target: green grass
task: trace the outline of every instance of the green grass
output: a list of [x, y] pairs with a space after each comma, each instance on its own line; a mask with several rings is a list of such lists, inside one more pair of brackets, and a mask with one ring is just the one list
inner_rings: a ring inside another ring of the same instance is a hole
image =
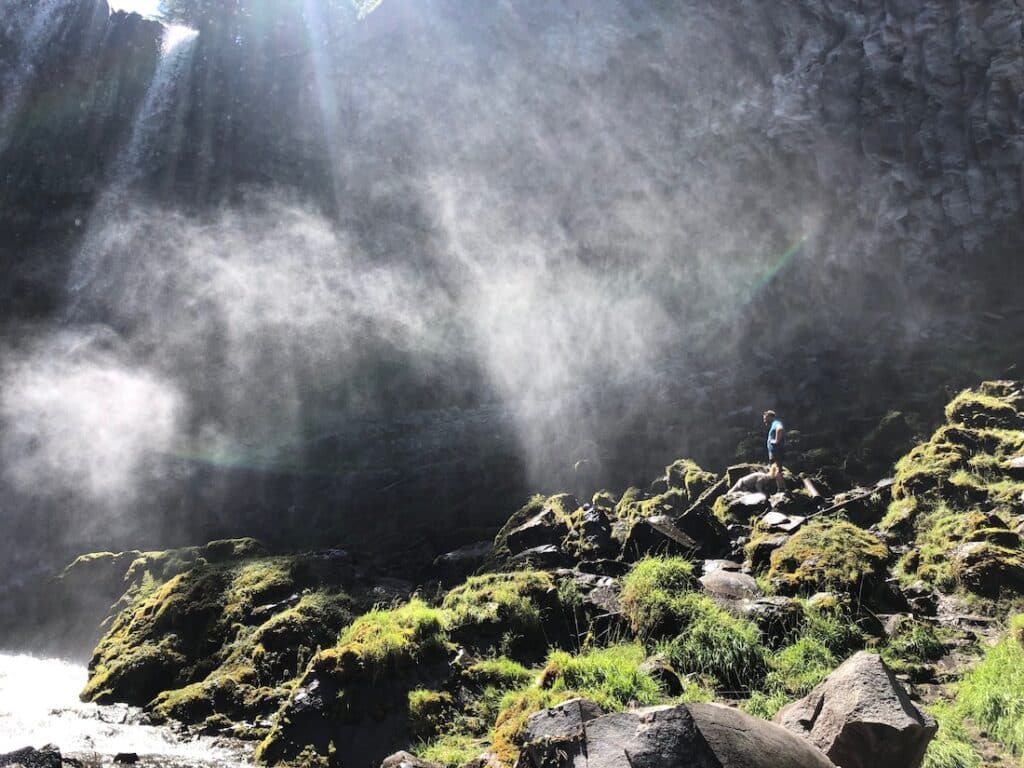
[[743, 691], [759, 687], [766, 671], [766, 651], [760, 641], [760, 633], [753, 623], [735, 617], [715, 604], [711, 599], [701, 594], [691, 593], [677, 600], [675, 606], [684, 628], [676, 637], [661, 644], [658, 649], [668, 658], [675, 669], [682, 673], [698, 675], [720, 690]]
[[929, 623], [910, 619], [902, 622], [881, 652], [882, 657], [891, 669], [897, 672], [907, 672], [936, 661], [945, 654], [945, 646], [941, 631]]
[[624, 579], [620, 602], [623, 611], [634, 633], [642, 640], [646, 641], [676, 634], [685, 624], [688, 612], [680, 602], [694, 588], [693, 564], [685, 559], [674, 557], [652, 557], [638, 561]]
[[555, 693], [573, 691], [596, 702], [607, 711], [616, 711], [635, 703], [642, 705], [654, 704], [663, 699], [664, 695], [656, 681], [649, 675], [639, 669], [646, 657], [644, 648], [638, 644], [621, 644], [587, 651], [575, 655], [562, 651], [554, 651], [549, 654], [541, 679], [541, 685]]
[[1024, 649], [1018, 639], [1024, 628], [1024, 614], [1011, 618], [1009, 635], [989, 649], [980, 663], [965, 675], [958, 690], [957, 709], [972, 720], [992, 738], [1000, 743], [1018, 757], [1024, 755]]
[[534, 598], [535, 593], [549, 590], [555, 587], [554, 581], [547, 572], [525, 570], [502, 574], [488, 574], [470, 577], [465, 583], [451, 590], [443, 600], [442, 607], [447, 614], [449, 625], [453, 627], [491, 623], [502, 623], [512, 628], [522, 630], [539, 628], [541, 621], [541, 614]]
[[938, 733], [929, 746], [921, 768], [981, 768], [981, 759], [971, 744], [963, 726], [961, 717], [954, 706], [946, 705], [938, 705], [930, 708], [929, 712], [935, 717], [939, 725]]

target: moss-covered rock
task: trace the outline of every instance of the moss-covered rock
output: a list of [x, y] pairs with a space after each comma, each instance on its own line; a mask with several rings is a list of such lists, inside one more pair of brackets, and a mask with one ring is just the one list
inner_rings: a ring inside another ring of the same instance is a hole
[[843, 519], [831, 518], [811, 521], [771, 554], [768, 576], [774, 589], [783, 594], [812, 594], [819, 591], [834, 590], [855, 594], [860, 593], [865, 585], [884, 580], [886, 565], [890, 555], [888, 547], [872, 535]]
[[1019, 538], [1010, 528], [1024, 488], [1024, 479], [1012, 473], [1010, 461], [1024, 452], [1024, 434], [1021, 430], [1021, 387], [1013, 382], [985, 382], [978, 389], [961, 392], [946, 408], [947, 423], [939, 427], [929, 439], [917, 446], [897, 464], [894, 499], [880, 525], [892, 539], [912, 540], [912, 549], [901, 559], [896, 572], [907, 581], [923, 581], [926, 585], [947, 592], [962, 590], [991, 598], [1024, 591], [1024, 565]]
[[[323, 581], [314, 557], [259, 557], [235, 560], [235, 547], [220, 543], [210, 548], [194, 548], [225, 561], [215, 565], [197, 554], [190, 568], [161, 584], [152, 574], [178, 568], [182, 560], [180, 550], [164, 556], [139, 556], [131, 568], [139, 581], [127, 592], [126, 606], [118, 613], [98, 645], [89, 666], [90, 674], [81, 698], [99, 702], [119, 701], [148, 707], [157, 721], [172, 718], [195, 724], [219, 714], [237, 719], [253, 719], [273, 713], [287, 695], [289, 686], [320, 644], [332, 644], [339, 629], [351, 620], [351, 600], [336, 586], [309, 591]], [[145, 569], [138, 564], [145, 557]]]
[[412, 734], [410, 704], [416, 704], [420, 716], [440, 710], [442, 695], [434, 699], [427, 694], [409, 697], [415, 690], [440, 691], [449, 676], [448, 645], [442, 612], [416, 600], [392, 610], [373, 610], [357, 619], [341, 635], [336, 645], [316, 654], [279, 714], [273, 729], [257, 750], [256, 759], [271, 764], [295, 760], [309, 749], [328, 765], [378, 763], [399, 744], [409, 743]]
[[535, 661], [543, 657], [549, 645], [565, 645], [570, 641], [569, 627], [575, 625], [579, 605], [563, 605], [562, 595], [553, 576], [545, 571], [524, 570], [507, 573], [487, 574], [472, 577], [446, 595], [442, 604], [453, 639], [465, 646], [481, 652], [501, 651], [520, 660]]

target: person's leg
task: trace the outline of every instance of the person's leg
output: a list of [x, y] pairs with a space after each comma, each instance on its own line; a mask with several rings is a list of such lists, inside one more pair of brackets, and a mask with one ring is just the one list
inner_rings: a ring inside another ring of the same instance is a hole
[[779, 492], [783, 494], [786, 490], [783, 469], [780, 459], [774, 459], [771, 465], [771, 475], [775, 481]]

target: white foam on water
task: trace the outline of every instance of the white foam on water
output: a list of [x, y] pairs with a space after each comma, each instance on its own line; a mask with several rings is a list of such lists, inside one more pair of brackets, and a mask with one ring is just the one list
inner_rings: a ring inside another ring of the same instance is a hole
[[249, 755], [240, 744], [204, 737], [188, 738], [167, 727], [138, 724], [139, 710], [122, 705], [102, 706], [79, 702], [78, 695], [88, 678], [85, 666], [57, 659], [44, 659], [22, 654], [0, 654], [0, 754], [29, 746], [38, 748], [50, 743], [67, 755], [99, 756], [101, 762], [109, 763], [117, 752], [134, 752], [143, 757], [155, 757], [170, 765], [217, 766], [225, 768], [250, 766]]

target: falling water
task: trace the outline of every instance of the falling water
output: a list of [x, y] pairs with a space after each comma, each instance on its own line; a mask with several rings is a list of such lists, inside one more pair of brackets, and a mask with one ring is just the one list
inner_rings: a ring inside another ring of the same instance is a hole
[[148, 161], [164, 147], [168, 127], [177, 119], [180, 87], [183, 76], [187, 73], [198, 34], [196, 30], [180, 25], [165, 25], [159, 62], [134, 121], [128, 144], [116, 161], [114, 175], [91, 215], [91, 223], [72, 266], [69, 283], [68, 318], [82, 321], [81, 293], [95, 279], [106, 251], [102, 236], [105, 223], [115, 218], [114, 214], [122, 207], [130, 188], [145, 173]]
[[123, 188], [136, 181], [144, 171], [146, 157], [156, 151], [168, 124], [175, 116], [177, 86], [191, 59], [197, 31], [181, 25], [164, 26], [160, 60], [133, 126], [130, 141], [118, 164], [113, 186]]
[[5, 148], [10, 139], [11, 124], [22, 106], [26, 88], [34, 77], [41, 52], [48, 41], [52, 39], [59, 27], [62, 20], [62, 11], [70, 6], [69, 0], [42, 0], [33, 7], [31, 17], [22, 36], [22, 43], [17, 62], [11, 73], [3, 84], [3, 98], [0, 107], [0, 152]]

